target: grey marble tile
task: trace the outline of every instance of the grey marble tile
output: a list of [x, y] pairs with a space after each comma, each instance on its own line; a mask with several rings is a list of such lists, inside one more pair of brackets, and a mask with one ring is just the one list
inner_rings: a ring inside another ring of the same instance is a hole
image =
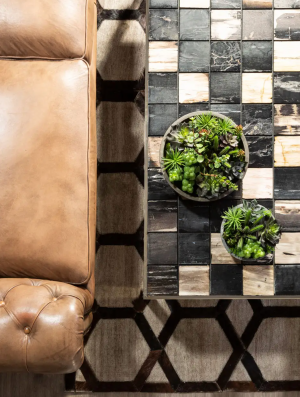
[[272, 10], [243, 10], [243, 40], [272, 40], [273, 36], [273, 14]]
[[211, 103], [240, 103], [240, 90], [241, 78], [240, 73], [229, 73], [215, 72], [211, 74]]
[[300, 8], [300, 0], [274, 0], [274, 7], [277, 8], [293, 8], [295, 9]]
[[211, 40], [241, 40], [241, 16], [242, 14], [240, 10], [211, 10]]
[[229, 71], [236, 72], [240, 71], [241, 59], [241, 47], [240, 42], [236, 41], [212, 41], [211, 44], [211, 71], [218, 72], [225, 71]]
[[300, 40], [300, 10], [274, 10], [274, 28], [275, 40]]
[[210, 262], [210, 233], [180, 233], [179, 238], [178, 245], [179, 265], [186, 265], [209, 264]]
[[272, 123], [272, 105], [266, 104], [267, 105], [257, 104], [244, 104], [242, 107], [242, 122], [244, 134], [249, 136], [264, 135], [272, 135], [273, 128]]
[[179, 104], [179, 117], [181, 117], [185, 115], [193, 112], [200, 111], [209, 110], [209, 104], [205, 103], [201, 103], [203, 104]]
[[283, 73], [276, 72], [274, 75], [274, 102], [280, 104], [289, 103], [293, 103], [295, 104], [300, 103], [300, 77], [299, 73]]
[[177, 73], [149, 73], [149, 103], [177, 103], [178, 99], [177, 84]]
[[151, 200], [174, 200], [178, 197], [177, 196], [176, 192], [172, 189], [164, 178], [162, 171], [158, 168], [149, 168], [148, 171], [148, 199]]
[[149, 136], [163, 136], [169, 127], [173, 122], [177, 120], [177, 104], [158, 104], [156, 105], [149, 105]]
[[249, 167], [256, 168], [272, 168], [273, 164], [273, 146], [272, 137], [262, 136], [247, 136], [247, 140], [249, 148], [250, 156]]
[[242, 53], [243, 59], [242, 68], [244, 72], [264, 71], [272, 71], [272, 41], [244, 41], [242, 47]]
[[275, 167], [274, 170], [274, 199], [293, 200], [300, 200], [300, 167], [289, 167], [285, 168]]
[[209, 11], [206, 9], [180, 9], [180, 40], [209, 40]]
[[178, 10], [155, 9], [151, 9], [149, 13], [149, 40], [178, 40]]
[[150, 0], [150, 8], [162, 8], [160, 9], [167, 8], [165, 9], [172, 8], [177, 8], [178, 6], [178, 0]]
[[217, 112], [222, 114], [233, 120], [237, 125], [241, 124], [241, 119], [240, 121], [241, 115], [241, 105], [239, 104], [212, 104], [211, 107], [211, 111]]
[[209, 41], [181, 41], [179, 45], [179, 72], [209, 72], [209, 53], [210, 55]]
[[147, 293], [149, 296], [162, 295], [170, 296], [174, 295], [178, 295], [178, 267], [173, 265], [149, 265], [147, 271]]
[[211, 8], [214, 9], [236, 9], [241, 8], [242, 4], [242, 0], [211, 0]]

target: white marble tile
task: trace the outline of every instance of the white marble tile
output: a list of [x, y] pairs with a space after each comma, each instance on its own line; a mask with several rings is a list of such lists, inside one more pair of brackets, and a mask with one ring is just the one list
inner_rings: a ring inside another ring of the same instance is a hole
[[272, 73], [243, 73], [242, 78], [242, 103], [272, 103]]
[[274, 167], [300, 167], [300, 136], [276, 136], [275, 139], [274, 163]]
[[153, 41], [149, 43], [149, 72], [176, 72], [178, 67], [178, 46], [177, 42], [159, 41]]
[[300, 71], [300, 46], [299, 41], [274, 41], [274, 71]]
[[210, 0], [180, 0], [180, 7], [183, 8], [209, 8], [210, 6]]
[[211, 10], [211, 40], [241, 40], [241, 11], [235, 10]]
[[248, 168], [245, 176], [243, 180], [243, 199], [264, 199], [273, 198], [273, 168]]
[[270, 265], [269, 266], [265, 265], [258, 266], [254, 265], [249, 266], [243, 266], [243, 296], [270, 296], [274, 295], [274, 267]]
[[276, 247], [275, 252], [275, 264], [300, 264], [300, 233], [283, 233], [279, 243]]
[[179, 73], [179, 103], [188, 103], [207, 102], [209, 99], [209, 74], [205, 73]]
[[205, 295], [209, 295], [209, 266], [179, 266], [179, 295], [182, 296]]

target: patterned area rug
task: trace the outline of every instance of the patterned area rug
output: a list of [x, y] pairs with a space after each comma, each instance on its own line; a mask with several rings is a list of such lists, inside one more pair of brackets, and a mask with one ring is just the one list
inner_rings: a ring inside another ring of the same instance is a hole
[[66, 378], [66, 389], [84, 392], [150, 392], [169, 393], [176, 392], [259, 391], [300, 390], [300, 301], [294, 300], [250, 301], [235, 300], [163, 301], [144, 301], [142, 296], [143, 228], [143, 150], [144, 106], [145, 22], [146, 0], [98, 0], [98, 105], [97, 109], [98, 125], [98, 172], [98, 201], [96, 291], [96, 302], [92, 330], [86, 339], [86, 359], [80, 372]]

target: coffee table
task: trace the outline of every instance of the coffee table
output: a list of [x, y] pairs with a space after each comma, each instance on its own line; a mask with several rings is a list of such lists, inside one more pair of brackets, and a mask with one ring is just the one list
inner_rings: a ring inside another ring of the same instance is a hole
[[[277, 298], [300, 297], [300, 62], [300, 37], [297, 33], [297, 26], [290, 21], [298, 19], [298, 10], [282, 9], [290, 3], [282, 0], [267, 1], [239, 0], [168, 0], [149, 0], [147, 13], [148, 23], [147, 45], [146, 101], [145, 166], [145, 251], [144, 294], [147, 299], [172, 298], [256, 298], [260, 297]], [[161, 139], [170, 124], [183, 115], [198, 110], [210, 110], [224, 114], [243, 126], [250, 150], [250, 163], [246, 176], [238, 191], [222, 200], [209, 203], [201, 203], [180, 199], [163, 178], [159, 162], [159, 151]], [[255, 199], [261, 204], [273, 210], [283, 229], [283, 235], [276, 250], [274, 263], [268, 264], [258, 262], [253, 265], [245, 261], [236, 262], [224, 248], [220, 236], [221, 214], [226, 208], [240, 204], [241, 199]]]

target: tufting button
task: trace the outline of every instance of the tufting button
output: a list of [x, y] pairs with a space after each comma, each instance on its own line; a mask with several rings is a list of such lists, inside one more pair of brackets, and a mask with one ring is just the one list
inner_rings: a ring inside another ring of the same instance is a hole
[[57, 298], [55, 297], [54, 296], [53, 301], [57, 301]]
[[0, 301], [0, 307], [1, 307], [5, 306], [5, 302], [4, 301]]
[[30, 326], [29, 328], [28, 326], [24, 328], [24, 332], [25, 334], [29, 334], [31, 331]]

